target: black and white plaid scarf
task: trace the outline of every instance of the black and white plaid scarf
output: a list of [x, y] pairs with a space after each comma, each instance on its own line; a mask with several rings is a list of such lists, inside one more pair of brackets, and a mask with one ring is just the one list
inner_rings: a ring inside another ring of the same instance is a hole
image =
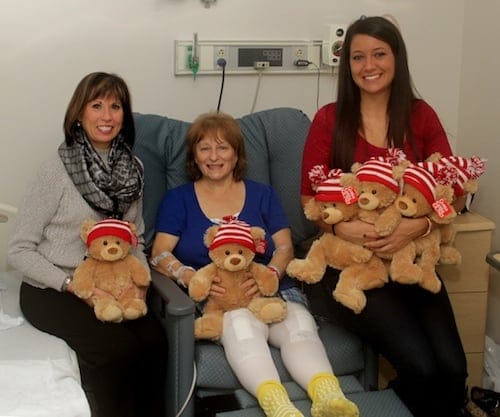
[[59, 155], [68, 173], [79, 192], [92, 208], [108, 217], [112, 217], [121, 219], [132, 203], [142, 195], [144, 180], [142, 163], [132, 153], [131, 149], [125, 142], [121, 134], [113, 140], [106, 163], [95, 150], [89, 141], [83, 129], [79, 127], [75, 133], [75, 140], [73, 145], [69, 147], [64, 142], [58, 149]]

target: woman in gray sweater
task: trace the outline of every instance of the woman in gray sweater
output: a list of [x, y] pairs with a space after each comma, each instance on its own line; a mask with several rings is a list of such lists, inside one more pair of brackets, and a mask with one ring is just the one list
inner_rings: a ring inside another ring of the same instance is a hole
[[24, 279], [21, 289], [20, 301], [23, 314], [30, 323], [41, 330], [64, 339], [77, 354], [83, 386], [90, 403], [93, 417], [163, 416], [164, 371], [167, 354], [167, 344], [160, 324], [149, 313], [140, 319], [118, 323], [103, 323], [96, 319], [92, 309], [72, 293], [71, 281], [73, 272], [85, 257], [86, 247], [79, 234], [82, 223], [87, 219], [102, 220], [106, 218], [114, 218], [135, 223], [140, 241], [134, 253], [147, 266], [142, 243], [144, 228], [142, 215], [143, 169], [141, 162], [132, 154], [135, 132], [129, 91], [123, 79], [113, 74], [98, 72], [86, 75], [79, 83], [69, 103], [64, 120], [65, 140], [54, 155], [42, 165], [35, 179], [28, 190], [15, 222], [14, 231], [9, 242], [8, 259], [11, 266], [22, 272]]

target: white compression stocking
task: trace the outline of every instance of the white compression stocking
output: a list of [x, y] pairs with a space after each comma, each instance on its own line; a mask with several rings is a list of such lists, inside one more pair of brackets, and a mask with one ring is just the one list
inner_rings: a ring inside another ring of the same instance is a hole
[[271, 380], [279, 381], [279, 376], [271, 356], [268, 343], [269, 327], [256, 318], [248, 309], [239, 309], [224, 313], [223, 324], [223, 333], [220, 340], [224, 348], [226, 357], [232, 369], [243, 387], [252, 394], [256, 396], [258, 387], [265, 381]]
[[287, 316], [284, 321], [270, 325], [270, 329], [269, 340], [271, 344], [281, 350], [281, 356], [285, 366], [294, 380], [305, 390], [307, 390], [308, 385], [314, 375], [325, 372], [329, 373], [333, 373], [331, 365], [328, 358], [323, 344], [318, 334], [316, 322], [305, 306], [301, 304], [287, 301], [288, 311]]

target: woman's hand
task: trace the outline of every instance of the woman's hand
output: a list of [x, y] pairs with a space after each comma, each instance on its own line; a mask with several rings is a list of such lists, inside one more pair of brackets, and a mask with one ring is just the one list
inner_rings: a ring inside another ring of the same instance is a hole
[[377, 254], [385, 255], [394, 253], [401, 249], [415, 239], [424, 234], [427, 229], [428, 224], [426, 219], [411, 219], [403, 218], [391, 235], [381, 238], [375, 230], [374, 226], [361, 220], [356, 220], [340, 223], [335, 226], [335, 231], [336, 235], [345, 240], [361, 245]]
[[212, 283], [210, 289], [209, 296], [218, 297], [223, 297], [226, 292], [226, 289], [218, 284], [222, 281], [221, 280], [218, 276], [215, 276], [212, 281]]
[[391, 235], [384, 237], [378, 237], [376, 233], [372, 234], [372, 233], [367, 234], [364, 244], [364, 247], [371, 250], [376, 254], [383, 255], [392, 254], [398, 251], [423, 234], [426, 230], [428, 224], [426, 219], [409, 219], [403, 218]]
[[358, 219], [346, 222], [340, 222], [334, 226], [335, 234], [340, 238], [348, 241], [355, 244], [362, 245], [371, 240], [379, 238], [378, 234], [377, 234], [373, 225]]
[[[252, 297], [259, 293], [259, 289], [257, 284], [251, 273], [252, 272], [246, 272], [246, 280], [241, 283], [241, 286], [245, 292], [245, 295]], [[223, 286], [218, 285], [221, 281], [219, 277], [215, 276], [213, 279], [209, 295], [216, 297], [222, 297], [226, 294], [226, 290]]]
[[241, 282], [241, 286], [244, 290], [246, 296], [252, 297], [258, 294], [260, 291], [256, 281], [253, 277], [252, 273], [248, 272], [247, 273], [247, 278], [242, 284]]

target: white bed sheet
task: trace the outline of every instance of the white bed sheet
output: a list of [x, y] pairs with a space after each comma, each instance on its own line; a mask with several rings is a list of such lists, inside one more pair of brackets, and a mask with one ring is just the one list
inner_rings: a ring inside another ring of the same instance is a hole
[[17, 326], [15, 320], [22, 316], [19, 304], [19, 289], [22, 277], [17, 271], [0, 272], [0, 282], [8, 288], [0, 291], [0, 311], [12, 326], [0, 331], [0, 417], [90, 417], [90, 410], [80, 382], [79, 369], [75, 353], [63, 340], [35, 329], [25, 319]]

